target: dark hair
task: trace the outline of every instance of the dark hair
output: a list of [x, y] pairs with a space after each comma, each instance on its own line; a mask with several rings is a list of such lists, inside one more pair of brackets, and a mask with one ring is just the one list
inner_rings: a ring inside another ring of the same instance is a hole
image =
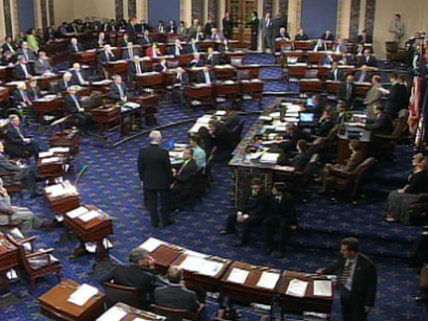
[[201, 140], [200, 136], [196, 135], [192, 135], [190, 138], [190, 140], [198, 145], [200, 145]]
[[379, 75], [375, 75], [371, 78], [377, 82], [381, 82], [381, 76]]
[[303, 151], [301, 152], [305, 152], [308, 148], [308, 145], [306, 141], [303, 139], [299, 139], [297, 142], [296, 146], [297, 146]]
[[347, 250], [355, 252], [359, 252], [359, 241], [357, 238], [353, 237], [350, 237], [342, 239], [341, 244], [347, 247]]
[[390, 76], [390, 78], [394, 79], [398, 79], [398, 77], [397, 73], [391, 73]]
[[168, 274], [167, 276], [170, 283], [177, 284], [182, 280], [182, 270], [177, 266], [170, 266], [170, 267], [168, 270]]
[[251, 181], [251, 185], [254, 186], [254, 185], [257, 186], [262, 186], [262, 180], [259, 178], [253, 178]]

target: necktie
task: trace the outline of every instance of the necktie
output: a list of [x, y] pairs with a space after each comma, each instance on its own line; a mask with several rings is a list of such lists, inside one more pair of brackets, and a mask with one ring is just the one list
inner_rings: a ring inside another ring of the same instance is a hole
[[204, 72], [205, 81], [208, 86], [209, 84], [210, 86], [211, 82], [210, 76], [208, 72]]
[[82, 85], [84, 82], [84, 80], [80, 72], [81, 71], [76, 71], [77, 76], [80, 84]]
[[117, 86], [120, 94], [120, 98], [122, 101], [124, 97], [124, 93], [121, 85], [119, 85]]
[[31, 104], [31, 102], [28, 97], [25, 91], [21, 91], [21, 95], [23, 100], [25, 104]]
[[29, 60], [29, 56], [27, 50], [24, 51], [24, 56], [27, 61]]
[[362, 72], [359, 79], [359, 82], [364, 82], [365, 78], [365, 72]]
[[33, 90], [34, 98], [36, 101], [39, 97], [38, 96], [37, 89], [35, 88], [31, 89]]
[[[346, 287], [348, 279], [350, 278], [351, 274], [352, 267], [353, 265], [351, 261], [349, 260], [347, 260], [341, 275], [339, 278], [339, 280], [342, 286]], [[350, 290], [349, 288], [348, 290]]]
[[107, 51], [106, 53], [106, 61], [109, 62], [110, 62], [110, 55]]
[[79, 102], [75, 96], [73, 95], [71, 96], [75, 104], [75, 105], [79, 112], [83, 109], [81, 107], [79, 103]]
[[334, 80], [336, 81], [338, 80], [337, 77], [338, 79], [337, 75], [337, 71], [338, 73], [337, 68], [334, 72]]
[[176, 56], [180, 56], [180, 48], [177, 46], [176, 45], [175, 54]]
[[76, 52], [78, 52], [78, 50], [79, 52], [78, 47], [76, 43], [74, 46]]
[[141, 74], [142, 72], [141, 73], [141, 68], [140, 63], [137, 63], [135, 64], [136, 68], [137, 74]]
[[23, 140], [25, 139], [21, 132], [19, 127], [15, 127], [19, 137]]
[[347, 99], [349, 99], [351, 95], [351, 86], [348, 82], [347, 87], [347, 94], [346, 95]]

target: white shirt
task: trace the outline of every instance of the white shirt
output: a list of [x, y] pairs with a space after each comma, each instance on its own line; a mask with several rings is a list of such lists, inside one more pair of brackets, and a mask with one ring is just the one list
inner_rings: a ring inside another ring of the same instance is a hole
[[208, 71], [204, 71], [205, 83], [209, 85], [211, 85], [211, 81], [209, 72]]
[[357, 257], [353, 259], [347, 259], [345, 263], [345, 267], [346, 266], [351, 263], [351, 267], [350, 271], [349, 276], [344, 282], [344, 287], [351, 292], [353, 283], [353, 278], [355, 270], [357, 263], [358, 257]]

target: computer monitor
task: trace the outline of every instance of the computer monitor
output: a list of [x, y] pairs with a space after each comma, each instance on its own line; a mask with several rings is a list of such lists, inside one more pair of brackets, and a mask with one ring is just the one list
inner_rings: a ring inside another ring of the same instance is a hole
[[315, 119], [315, 114], [313, 113], [312, 113], [303, 112], [299, 113], [299, 122], [302, 123], [308, 124], [310, 123], [314, 123]]

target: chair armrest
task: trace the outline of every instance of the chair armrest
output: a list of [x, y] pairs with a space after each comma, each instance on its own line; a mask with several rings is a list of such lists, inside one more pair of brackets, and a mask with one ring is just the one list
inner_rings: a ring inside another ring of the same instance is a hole
[[38, 237], [36, 236], [30, 236], [32, 237], [25, 238], [21, 240], [17, 240], [17, 243], [20, 245], [22, 245], [26, 243], [31, 243], [35, 241]]
[[[26, 256], [27, 259], [41, 256], [49, 254], [54, 252], [54, 249], [50, 248], [52, 249], [43, 250], [39, 250], [36, 252], [28, 254]], [[50, 256], [48, 256], [49, 258], [49, 262], [50, 260]]]
[[351, 178], [353, 176], [352, 173], [345, 171], [333, 168], [331, 168], [330, 171], [330, 173], [341, 178]]

